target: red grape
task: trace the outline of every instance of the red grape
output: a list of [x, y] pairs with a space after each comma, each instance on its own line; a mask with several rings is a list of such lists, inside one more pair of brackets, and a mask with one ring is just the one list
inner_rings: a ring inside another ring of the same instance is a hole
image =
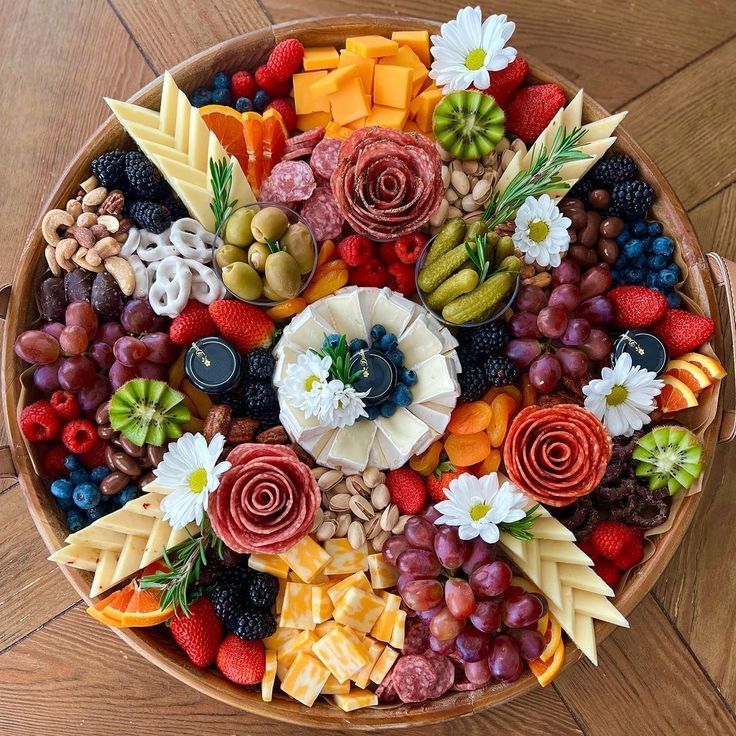
[[467, 575], [471, 575], [472, 572], [482, 565], [492, 562], [496, 556], [496, 551], [494, 546], [489, 544], [484, 541], [480, 537], [476, 537], [468, 543], [469, 551], [467, 558], [462, 565], [463, 572]]
[[412, 547], [430, 551], [434, 551], [434, 540], [437, 528], [434, 524], [425, 518], [416, 516], [412, 516], [406, 522], [403, 533], [406, 538]]
[[512, 629], [509, 634], [518, 642], [521, 657], [526, 660], [529, 661], [539, 658], [545, 647], [545, 641], [542, 635], [535, 629]]
[[69, 304], [66, 309], [65, 316], [65, 320], [66, 326], [79, 326], [85, 329], [89, 340], [93, 339], [98, 327], [98, 320], [93, 308], [89, 302], [77, 301]]
[[40, 328], [42, 332], [54, 336], [58, 341], [62, 332], [65, 328], [65, 325], [59, 322], [52, 322], [45, 324]]
[[455, 639], [463, 629], [464, 623], [453, 616], [449, 608], [445, 607], [440, 610], [432, 619], [429, 625], [431, 635], [440, 640]]
[[502, 607], [502, 618], [504, 625], [510, 628], [522, 628], [535, 623], [541, 618], [545, 611], [545, 605], [540, 597], [529, 593], [523, 593], [522, 595], [504, 600]]
[[599, 361], [604, 360], [611, 354], [612, 348], [612, 341], [605, 331], [595, 328], [590, 330], [590, 334], [582, 346], [583, 351], [587, 354], [590, 359]]
[[431, 650], [436, 653], [442, 655], [447, 655], [454, 651], [455, 647], [455, 638], [444, 640], [438, 639], [434, 636], [430, 636], [429, 643]]
[[509, 635], [502, 634], [495, 637], [491, 645], [488, 661], [491, 672], [494, 676], [506, 682], [517, 680], [523, 665], [521, 661], [519, 647], [515, 640]]
[[469, 582], [473, 592], [477, 595], [485, 597], [491, 597], [502, 594], [509, 586], [512, 578], [512, 571], [510, 567], [507, 563], [500, 560], [495, 560], [476, 569], [470, 576]]
[[89, 355], [99, 368], [106, 370], [111, 367], [115, 360], [112, 347], [108, 344], [104, 342], [93, 342], [89, 351]]
[[485, 685], [492, 677], [487, 657], [477, 661], [464, 663], [464, 671], [466, 679], [470, 682], [476, 685]]
[[542, 309], [537, 316], [537, 327], [542, 335], [549, 338], [557, 338], [562, 336], [567, 328], [568, 318], [565, 310], [558, 306], [549, 306]]
[[[434, 616], [441, 610], [444, 608], [442, 600], [438, 605], [433, 608], [423, 611], [416, 611], [417, 618], [419, 618], [424, 624], [429, 625]], [[407, 582], [406, 580], [404, 584]]]
[[427, 550], [419, 549], [410, 549], [401, 553], [398, 558], [397, 563], [400, 572], [418, 578], [434, 578], [440, 574], [441, 570], [441, 566], [435, 554]]
[[581, 277], [580, 267], [577, 262], [570, 258], [563, 259], [559, 266], [552, 269], [552, 283], [556, 286], [561, 284], [578, 283]]
[[143, 298], [138, 298], [128, 301], [123, 309], [120, 317], [120, 321], [125, 330], [131, 333], [140, 334], [149, 331], [153, 323], [156, 316], [147, 299]]
[[64, 328], [59, 337], [59, 343], [63, 352], [68, 355], [81, 355], [87, 348], [89, 341], [87, 333], [83, 327], [76, 325], [72, 325]]
[[450, 570], [454, 570], [460, 567], [466, 559], [468, 552], [468, 543], [460, 539], [456, 527], [442, 526], [437, 532], [433, 540], [434, 550], [442, 566]]
[[144, 335], [140, 341], [149, 348], [149, 353], [147, 359], [151, 362], [161, 364], [168, 364], [174, 361], [179, 354], [180, 348], [171, 341], [167, 333], [159, 332]]
[[562, 375], [562, 369], [559, 361], [552, 354], [544, 354], [537, 358], [529, 367], [529, 379], [532, 386], [542, 393], [548, 393], [554, 390], [558, 384]]
[[442, 515], [433, 505], [428, 505], [422, 513], [422, 517], [433, 523]]
[[455, 618], [463, 621], [471, 615], [475, 609], [476, 605], [475, 597], [471, 588], [467, 581], [460, 578], [448, 578], [445, 584], [444, 597], [448, 609]]
[[80, 407], [83, 412], [93, 412], [103, 403], [109, 399], [111, 395], [111, 388], [108, 379], [100, 375], [96, 375], [93, 380], [92, 385], [84, 388], [80, 390], [78, 395]]
[[562, 347], [556, 351], [555, 356], [561, 364], [563, 374], [575, 379], [582, 378], [588, 372], [589, 366], [589, 361], [588, 357], [583, 351], [569, 347]]
[[507, 323], [512, 336], [516, 338], [538, 338], [540, 335], [537, 325], [537, 317], [534, 313], [521, 311], [515, 314], [511, 317]]
[[113, 390], [120, 388], [123, 384], [132, 379], [138, 377], [137, 371], [133, 368], [126, 366], [115, 360], [109, 371], [109, 377]]
[[148, 359], [149, 349], [142, 341], [137, 338], [129, 336], [123, 336], [116, 341], [113, 347], [114, 354], [117, 361], [128, 367], [135, 367], [141, 362]]
[[527, 311], [537, 314], [543, 307], [547, 305], [548, 297], [541, 287], [533, 285], [529, 285], [520, 287], [516, 300], [516, 308], [520, 311]]
[[121, 324], [117, 322], [108, 322], [99, 327], [95, 336], [95, 340], [105, 343], [111, 347], [113, 346], [118, 339], [126, 334], [126, 333]]
[[563, 284], [554, 288], [550, 294], [548, 306], [553, 307], [558, 307], [562, 309], [567, 313], [573, 312], [581, 302], [580, 289], [577, 284]]
[[411, 546], [405, 536], [400, 534], [388, 538], [384, 543], [382, 549], [382, 554], [389, 563], [395, 565], [400, 554], [410, 548]]
[[52, 363], [44, 365], [37, 365], [33, 374], [33, 382], [35, 387], [44, 393], [50, 394], [60, 388], [57, 372], [61, 362], [58, 360]]
[[20, 334], [16, 339], [14, 346], [14, 351], [18, 357], [29, 363], [42, 365], [53, 363], [59, 358], [60, 348], [58, 340], [52, 335], [46, 333], [39, 330], [29, 330]]
[[407, 582], [403, 587], [402, 598], [407, 607], [415, 611], [426, 611], [436, 607], [443, 598], [443, 586], [438, 580], [421, 579]]
[[582, 276], [580, 280], [580, 290], [581, 300], [585, 300], [605, 293], [610, 289], [612, 282], [612, 276], [611, 272], [607, 266], [601, 264], [587, 270]]
[[137, 370], [140, 377], [164, 381], [168, 380], [168, 371], [165, 365], [158, 364], [147, 361], [143, 361], [137, 366]]
[[498, 630], [501, 625], [501, 603], [495, 599], [491, 599], [478, 602], [474, 611], [470, 618], [471, 623], [480, 631], [486, 633], [492, 633]]
[[59, 383], [63, 389], [71, 391], [80, 391], [85, 388], [91, 388], [95, 379], [95, 367], [92, 361], [86, 356], [73, 356], [63, 360], [58, 371], [58, 377]]
[[577, 317], [569, 319], [567, 327], [564, 334], [560, 339], [563, 344], [569, 346], [578, 346], [583, 344], [589, 337], [591, 330], [591, 325], [585, 320]]
[[466, 625], [456, 639], [456, 649], [465, 662], [476, 662], [488, 656], [490, 645], [489, 636], [480, 632], [471, 625]]
[[503, 349], [502, 354], [519, 367], [524, 368], [528, 366], [540, 355], [542, 348], [540, 343], [535, 339], [524, 338], [526, 339], [512, 339]]
[[583, 302], [577, 310], [577, 316], [587, 320], [591, 325], [606, 324], [612, 322], [614, 312], [613, 305], [609, 298], [605, 296], [596, 296]]

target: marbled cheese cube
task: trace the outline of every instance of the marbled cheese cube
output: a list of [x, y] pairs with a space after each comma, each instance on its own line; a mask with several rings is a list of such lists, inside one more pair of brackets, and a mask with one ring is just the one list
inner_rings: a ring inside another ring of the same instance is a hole
[[248, 561], [248, 567], [257, 571], [267, 573], [281, 579], [286, 579], [289, 571], [289, 566], [278, 555], [260, 554], [250, 554]]
[[321, 692], [322, 695], [340, 695], [349, 693], [351, 688], [350, 680], [348, 679], [341, 684], [331, 673]]
[[327, 590], [334, 584], [328, 582], [312, 586], [312, 616], [315, 624], [319, 624], [329, 620], [332, 616], [334, 606]]
[[385, 558], [381, 552], [368, 556], [368, 563], [371, 585], [374, 590], [384, 589], [392, 587], [397, 583], [399, 575], [398, 568], [386, 561]]
[[379, 597], [383, 599], [385, 604], [385, 611], [394, 611], [399, 609], [401, 605], [401, 596], [391, 593], [387, 591], [382, 591], [378, 593]]
[[344, 682], [356, 673], [368, 663], [368, 647], [354, 639], [343, 627], [337, 626], [313, 645], [312, 652], [333, 675], [340, 683]]
[[351, 678], [357, 687], [362, 689], [366, 688], [369, 681], [370, 676], [375, 665], [383, 652], [385, 645], [374, 640], [367, 639], [369, 662], [356, 674]]
[[301, 633], [297, 628], [278, 628], [274, 634], [263, 640], [267, 650], [278, 650], [285, 646], [290, 641]]
[[394, 630], [397, 618], [398, 610], [384, 610], [379, 617], [371, 629], [370, 634], [373, 638], [387, 643], [391, 640]]
[[348, 589], [354, 588], [358, 588], [370, 593], [372, 589], [369, 581], [365, 574], [361, 571], [353, 574], [334, 584], [328, 588], [328, 595], [335, 606]]
[[339, 623], [365, 633], [369, 632], [378, 619], [384, 609], [384, 603], [382, 599], [372, 593], [356, 588], [350, 588], [343, 595], [333, 611], [333, 619]]
[[334, 695], [333, 699], [336, 705], [341, 709], [346, 712], [368, 707], [374, 706], [378, 704], [378, 698], [375, 693], [367, 690], [353, 689], [346, 695]]
[[[323, 688], [330, 674], [328, 670], [313, 656], [301, 651], [294, 660], [281, 682], [281, 688], [283, 692], [305, 705], [311, 707]], [[338, 698], [347, 696], [334, 696]]]
[[405, 623], [407, 615], [406, 611], [402, 610], [395, 611], [396, 616], [393, 629], [389, 643], [394, 647], [399, 650], [403, 649], [405, 633]]
[[313, 539], [307, 535], [289, 550], [279, 556], [302, 581], [309, 583], [315, 578], [330, 561], [330, 555]]
[[347, 538], [328, 539], [324, 544], [324, 549], [332, 558], [323, 570], [326, 575], [337, 575], [350, 574], [356, 572], [368, 570], [367, 549], [367, 544], [354, 550]]
[[270, 650], [266, 652], [265, 669], [261, 685], [262, 700], [265, 702], [271, 702], [272, 696], [277, 670], [277, 651]]
[[377, 685], [381, 684], [400, 654], [389, 646], [386, 646], [378, 660], [375, 664], [370, 675], [370, 681]]
[[279, 626], [313, 631], [315, 625], [312, 615], [312, 586], [307, 584], [287, 582], [280, 617]]

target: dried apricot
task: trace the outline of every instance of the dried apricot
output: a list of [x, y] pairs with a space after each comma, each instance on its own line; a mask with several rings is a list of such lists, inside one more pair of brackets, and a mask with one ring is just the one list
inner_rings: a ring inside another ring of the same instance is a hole
[[317, 280], [314, 280], [305, 290], [302, 295], [308, 304], [312, 304], [320, 299], [333, 293], [345, 285], [348, 281], [349, 276], [347, 269], [341, 269], [326, 274]]
[[486, 393], [481, 400], [490, 405], [495, 398], [502, 393], [504, 393], [503, 388], [499, 387], [491, 387]]
[[266, 313], [273, 321], [278, 322], [294, 316], [305, 309], [307, 305], [306, 299], [299, 297], [294, 297], [294, 298], [284, 301], [266, 310]]
[[537, 404], [538, 397], [536, 389], [531, 384], [528, 374], [524, 374], [521, 378], [521, 383], [522, 405], [524, 407]]
[[318, 252], [317, 265], [318, 267], [335, 258], [337, 250], [336, 244], [331, 240], [326, 240], [321, 245]]
[[490, 441], [492, 447], [496, 448], [501, 446], [508, 430], [511, 417], [515, 413], [518, 408], [518, 404], [514, 398], [508, 394], [504, 393], [496, 397], [493, 401], [490, 407], [492, 414], [492, 418], [488, 426], [487, 431]]
[[456, 406], [451, 415], [447, 428], [451, 432], [462, 435], [473, 434], [477, 432], [481, 432], [487, 428], [491, 420], [492, 414], [491, 407], [484, 401], [475, 401]]
[[500, 466], [502, 457], [501, 455], [501, 451], [497, 449], [491, 449], [487, 457], [482, 461], [472, 468], [473, 472], [477, 477], [481, 477], [497, 471]]
[[467, 466], [474, 465], [484, 460], [488, 455], [491, 448], [489, 435], [485, 432], [478, 432], [473, 434], [462, 435], [451, 433], [446, 437], [444, 448], [447, 455], [451, 463], [456, 466]]
[[441, 441], [437, 440], [431, 444], [426, 451], [411, 458], [409, 464], [411, 468], [424, 477], [430, 476], [438, 467], [443, 445]]
[[339, 259], [332, 260], [318, 267], [314, 275], [314, 281], [331, 272], [342, 269], [347, 269], [347, 265], [344, 260], [337, 258]]

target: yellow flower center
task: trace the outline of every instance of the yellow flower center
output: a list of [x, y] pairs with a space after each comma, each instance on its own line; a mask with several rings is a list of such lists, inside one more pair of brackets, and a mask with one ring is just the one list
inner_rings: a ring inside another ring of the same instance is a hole
[[198, 468], [190, 473], [188, 480], [188, 484], [192, 493], [199, 493], [203, 491], [207, 483], [207, 472], [205, 468]]
[[606, 400], [609, 406], [617, 406], [625, 402], [629, 393], [625, 387], [620, 385], [614, 385], [612, 388]]
[[486, 54], [485, 50], [481, 48], [477, 48], [468, 53], [465, 60], [465, 64], [468, 69], [473, 71], [478, 70], [484, 67]]
[[549, 233], [549, 227], [546, 222], [539, 220], [530, 224], [529, 229], [529, 238], [536, 243], [543, 242]]
[[478, 521], [484, 518], [487, 513], [491, 510], [491, 506], [487, 504], [483, 503], [479, 503], [470, 508], [470, 516], [473, 521]]
[[320, 381], [319, 377], [315, 375], [311, 375], [306, 379], [304, 385], [306, 393], [307, 392], [311, 391], [314, 385]]

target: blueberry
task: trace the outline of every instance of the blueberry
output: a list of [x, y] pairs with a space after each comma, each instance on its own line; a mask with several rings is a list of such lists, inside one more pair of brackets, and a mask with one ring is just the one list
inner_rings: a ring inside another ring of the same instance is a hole
[[635, 259], [644, 253], [644, 245], [641, 240], [637, 239], [630, 239], [624, 246], [623, 250], [627, 257], [631, 259]]
[[401, 384], [402, 383], [405, 385], [410, 387], [416, 385], [418, 377], [415, 371], [404, 368], [401, 372], [400, 377]]
[[227, 72], [223, 71], [219, 71], [214, 75], [212, 85], [214, 90], [229, 90], [230, 84], [230, 76]]
[[645, 251], [649, 252], [651, 249], [652, 244], [653, 240], [650, 236], [647, 236], [641, 239], [643, 244], [644, 244]]
[[667, 299], [669, 307], [674, 308], [678, 308], [682, 305], [682, 300], [680, 296], [676, 292], [672, 291], [666, 294]]
[[196, 107], [203, 107], [212, 103], [212, 91], [203, 87], [195, 89], [190, 98], [191, 104]]
[[258, 90], [254, 96], [253, 103], [255, 110], [259, 112], [263, 112], [271, 101], [269, 94], [263, 90]]
[[647, 226], [645, 221], [640, 220], [633, 223], [631, 227], [631, 231], [635, 236], [639, 237], [643, 235], [647, 232]]
[[82, 468], [78, 468], [71, 472], [69, 478], [73, 485], [77, 486], [82, 483], [89, 481], [89, 474], [87, 470]]
[[666, 270], [671, 271], [677, 280], [679, 280], [681, 275], [679, 267], [674, 263], [670, 263], [666, 268]]
[[111, 508], [109, 504], [100, 502], [98, 505], [87, 510], [87, 517], [91, 523], [111, 512]]
[[392, 349], [386, 355], [386, 356], [390, 362], [394, 364], [398, 368], [402, 368], [404, 361], [404, 355], [402, 351], [396, 348]]
[[642, 253], [633, 260], [633, 265], [645, 271], [647, 270], [647, 257], [645, 253]]
[[409, 388], [400, 382], [395, 388], [392, 394], [392, 400], [397, 406], [402, 407], [409, 406], [412, 402], [412, 394]]
[[397, 408], [396, 404], [392, 401], [388, 400], [383, 402], [380, 406], [380, 412], [381, 416], [386, 417], [391, 417], [395, 412]]
[[122, 489], [119, 493], [114, 496], [115, 502], [121, 507], [138, 496], [140, 492], [136, 484], [129, 484]]
[[380, 324], [376, 324], [372, 326], [370, 334], [373, 341], [378, 341], [386, 334], [386, 330], [384, 326]]
[[66, 518], [66, 525], [70, 533], [74, 533], [84, 528], [87, 524], [87, 519], [84, 513], [78, 509], [72, 509], [68, 511]]
[[657, 221], [652, 221], [654, 222], [649, 222], [647, 228], [648, 234], [655, 237], [659, 235], [663, 232], [663, 227], [661, 223]]
[[82, 463], [80, 459], [77, 455], [71, 454], [66, 456], [63, 462], [66, 469], [70, 471], [78, 470], [83, 467]]
[[232, 101], [232, 97], [229, 89], [215, 89], [212, 93], [212, 100], [213, 104], [225, 105], [227, 106], [231, 105]]
[[350, 353], [353, 354], [368, 348], [368, 343], [362, 339], [356, 338], [350, 341], [349, 346]]
[[650, 268], [654, 271], [659, 271], [666, 267], [669, 263], [668, 257], [664, 255], [652, 255], [649, 260], [649, 264]]
[[380, 410], [379, 406], [375, 405], [369, 405], [365, 407], [367, 414], [367, 420], [373, 420], [377, 419], [380, 414]]
[[648, 288], [655, 289], [659, 286], [659, 277], [657, 273], [653, 271], [651, 271], [646, 274], [645, 279], [645, 284]]
[[60, 478], [53, 481], [50, 488], [52, 494], [58, 499], [66, 499], [71, 498], [74, 488], [73, 483], [66, 479]]
[[98, 466], [90, 471], [89, 478], [91, 482], [99, 484], [103, 479], [109, 475], [111, 471], [108, 467], [104, 466]]
[[677, 275], [673, 271], [668, 268], [665, 268], [658, 272], [658, 280], [662, 287], [666, 288], [670, 288], [674, 286], [677, 282]]
[[57, 498], [57, 503], [60, 509], [67, 511], [74, 508], [74, 503], [71, 497], [67, 498]]
[[100, 502], [101, 496], [100, 490], [98, 486], [89, 482], [84, 482], [76, 486], [73, 492], [73, 499], [75, 504], [81, 509], [87, 510], [94, 507]]
[[236, 100], [235, 105], [236, 110], [241, 113], [253, 111], [253, 103], [251, 99], [246, 97], [241, 97]]
[[632, 284], [640, 284], [643, 280], [643, 274], [642, 269], [638, 268], [629, 268], [625, 273], [625, 279], [627, 283]]
[[654, 239], [652, 246], [653, 253], [665, 256], [671, 256], [674, 251], [674, 242], [671, 237], [663, 236], [659, 236]]
[[392, 351], [398, 344], [398, 340], [396, 335], [392, 333], [387, 332], [380, 340], [380, 349], [386, 352]]
[[325, 336], [323, 342], [322, 349], [334, 348], [333, 349], [337, 348], [340, 342], [342, 336], [337, 334], [331, 334]]

